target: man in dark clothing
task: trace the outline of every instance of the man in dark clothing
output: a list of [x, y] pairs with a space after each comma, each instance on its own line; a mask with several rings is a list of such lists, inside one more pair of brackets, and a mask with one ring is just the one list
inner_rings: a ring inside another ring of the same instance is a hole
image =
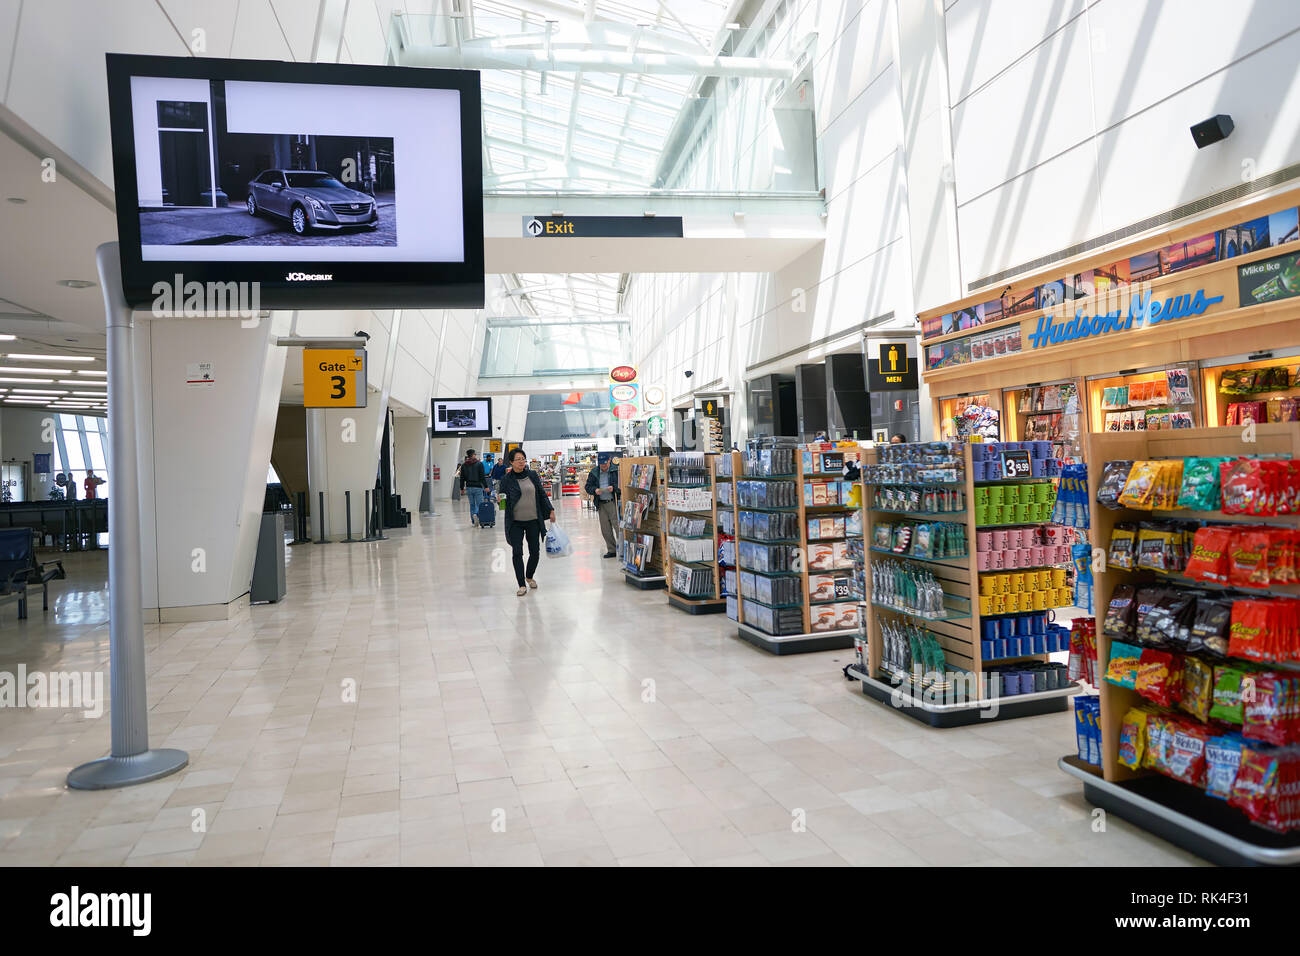
[[482, 463], [478, 460], [476, 452], [472, 449], [466, 453], [466, 457], [460, 469], [459, 478], [462, 492], [468, 495], [470, 505], [472, 526], [478, 526], [478, 511], [487, 488], [487, 482]]
[[601, 530], [607, 549], [604, 558], [610, 558], [616, 555], [616, 529], [618, 520], [618, 501], [621, 496], [618, 484], [618, 469], [612, 466], [612, 453], [598, 453], [597, 466], [589, 472], [585, 484], [585, 491], [591, 498], [597, 509]]
[[508, 466], [503, 458], [495, 463], [492, 468], [489, 477], [492, 490], [495, 492], [498, 487], [501, 480], [504, 476]]

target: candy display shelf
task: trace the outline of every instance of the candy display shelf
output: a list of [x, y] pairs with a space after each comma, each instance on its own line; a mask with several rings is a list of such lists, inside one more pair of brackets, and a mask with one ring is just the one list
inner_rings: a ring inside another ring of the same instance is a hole
[[[1136, 691], [1103, 678], [1099, 679], [1101, 748], [1101, 773], [1071, 755], [1060, 760], [1059, 769], [1081, 781], [1086, 800], [1212, 862], [1228, 865], [1300, 866], [1300, 829], [1281, 834], [1253, 823], [1241, 810], [1191, 784], [1147, 769], [1134, 769], [1119, 761], [1123, 723], [1131, 708], [1146, 701]], [[1143, 461], [1201, 456], [1300, 458], [1300, 423], [1258, 424], [1251, 442], [1245, 443], [1241, 426], [1090, 435], [1087, 454], [1089, 495], [1092, 502], [1092, 547], [1108, 551], [1115, 525], [1160, 516], [1182, 521], [1300, 528], [1300, 515], [1248, 516], [1211, 511], [1144, 511], [1127, 508], [1113, 510], [1095, 504], [1105, 465], [1112, 461]], [[1186, 577], [1161, 575], [1151, 570], [1105, 566], [1094, 574], [1094, 599], [1098, 614], [1097, 649], [1099, 675], [1106, 675], [1115, 641], [1101, 624], [1118, 586], [1141, 584], [1182, 584]], [[1259, 595], [1294, 593], [1290, 588], [1276, 588]], [[1277, 665], [1255, 663], [1256, 668], [1281, 670]], [[1170, 710], [1153, 704], [1152, 709], [1160, 713]], [[1181, 710], [1184, 720], [1196, 719]]]
[[[663, 460], [657, 457], [623, 457], [619, 464], [620, 499], [618, 529], [618, 556], [623, 565], [625, 583], [642, 590], [665, 588], [667, 579], [664, 570], [666, 521], [663, 517]], [[628, 511], [640, 511], [640, 517], [628, 517]]]
[[[953, 444], [946, 458], [934, 451], [938, 443], [920, 443], [912, 453], [876, 448], [866, 452], [863, 473], [864, 582], [866, 614], [859, 640], [858, 661], [844, 672], [860, 682], [863, 694], [932, 727], [954, 727], [983, 721], [1065, 711], [1078, 686], [1066, 680], [1063, 666], [1050, 663], [1050, 654], [1069, 648], [1059, 631], [1046, 622], [1046, 606], [1008, 609], [1004, 599], [1000, 613], [981, 608], [980, 578], [999, 573], [1037, 574], [1030, 566], [981, 572], [977, 546], [982, 525], [977, 525], [977, 489], [998, 487], [1005, 498], [1008, 486], [1027, 484], [1032, 480], [974, 482], [971, 444]], [[921, 682], [886, 660], [887, 634], [910, 633], [921, 630], [942, 649], [943, 671], [924, 669]], [[958, 471], [958, 480], [901, 480], [895, 474], [882, 481], [881, 456], [930, 454]], [[929, 597], [929, 613], [895, 606], [881, 600], [872, 581], [875, 574], [889, 575], [889, 581], [920, 582], [942, 590], [942, 598]], [[888, 506], [876, 497], [889, 489], [906, 494], [907, 487], [918, 490], [912, 500], [924, 499], [923, 489], [936, 489], [948, 510], [911, 510]], [[985, 636], [1013, 624], [1028, 631], [1011, 639], [1019, 653], [987, 654], [998, 642]], [[981, 506], [978, 516], [988, 521], [990, 509]], [[1026, 520], [1018, 525], [1033, 528], [1044, 522]], [[909, 525], [913, 530], [900, 534], [899, 525]], [[909, 542], [901, 551], [893, 549], [901, 541]], [[1043, 560], [1044, 571], [1054, 567]]]
[[737, 623], [737, 636], [773, 654], [783, 654], [852, 647], [858, 630], [859, 600], [847, 593], [853, 566], [847, 554], [849, 542], [860, 538], [857, 506], [847, 503], [854, 487], [843, 476], [843, 461], [859, 454], [858, 446], [836, 447], [828, 443], [808, 445], [781, 444], [765, 448], [755, 441], [745, 453], [735, 453], [732, 503], [737, 561], [735, 593], [727, 592], [728, 614]]

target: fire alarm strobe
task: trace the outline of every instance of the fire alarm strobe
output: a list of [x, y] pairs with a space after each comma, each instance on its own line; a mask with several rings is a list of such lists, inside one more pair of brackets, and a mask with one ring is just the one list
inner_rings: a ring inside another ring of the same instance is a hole
[[1234, 124], [1230, 116], [1225, 114], [1219, 114], [1190, 127], [1197, 148], [1203, 148], [1226, 138], [1233, 132]]

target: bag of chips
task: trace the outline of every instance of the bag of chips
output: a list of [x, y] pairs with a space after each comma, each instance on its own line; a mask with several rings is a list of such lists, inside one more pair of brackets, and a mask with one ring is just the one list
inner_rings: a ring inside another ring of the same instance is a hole
[[1243, 711], [1241, 695], [1242, 682], [1246, 675], [1245, 669], [1235, 665], [1221, 665], [1215, 667], [1214, 675], [1213, 698], [1210, 711], [1211, 719], [1240, 726], [1243, 722]]
[[1111, 643], [1110, 658], [1107, 669], [1106, 680], [1116, 685], [1133, 689], [1136, 685], [1137, 671], [1142, 652], [1139, 648], [1116, 641]]
[[1116, 460], [1107, 462], [1104, 467], [1097, 492], [1097, 501], [1102, 505], [1112, 510], [1118, 510], [1121, 506], [1119, 502], [1119, 497], [1127, 482], [1128, 476], [1134, 465], [1133, 461]]
[[1206, 743], [1206, 794], [1222, 800], [1227, 800], [1234, 784], [1241, 761], [1244, 740], [1240, 735], [1231, 733], [1220, 736], [1213, 737]]
[[1195, 657], [1187, 657], [1183, 659], [1182, 682], [1178, 702], [1179, 707], [1196, 717], [1203, 722], [1208, 721], [1212, 701], [1213, 669], [1211, 665]]
[[1169, 652], [1149, 648], [1142, 651], [1137, 667], [1134, 687], [1140, 695], [1162, 706], [1172, 706], [1176, 701], [1176, 694], [1181, 684], [1181, 676], [1178, 671], [1179, 659]]

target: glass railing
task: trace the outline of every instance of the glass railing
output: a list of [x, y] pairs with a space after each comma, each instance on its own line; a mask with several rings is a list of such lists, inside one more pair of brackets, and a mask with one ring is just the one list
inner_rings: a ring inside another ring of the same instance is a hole
[[621, 192], [655, 190], [711, 192], [773, 192], [815, 195], [819, 188], [812, 98], [806, 86], [791, 81], [810, 54], [807, 41], [796, 50], [787, 35], [759, 29], [724, 32], [720, 56], [704, 55], [701, 43], [719, 43], [710, 29], [572, 20], [554, 22], [482, 16], [393, 15], [387, 57], [396, 65], [476, 69], [482, 72], [485, 191], [494, 192], [537, 191]]

